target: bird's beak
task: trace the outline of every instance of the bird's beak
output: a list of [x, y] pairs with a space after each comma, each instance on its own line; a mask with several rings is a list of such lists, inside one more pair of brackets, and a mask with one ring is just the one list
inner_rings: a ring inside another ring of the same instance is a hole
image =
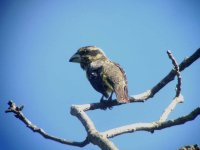
[[81, 62], [81, 58], [79, 54], [75, 53], [69, 60], [69, 62], [81, 63], [79, 62]]

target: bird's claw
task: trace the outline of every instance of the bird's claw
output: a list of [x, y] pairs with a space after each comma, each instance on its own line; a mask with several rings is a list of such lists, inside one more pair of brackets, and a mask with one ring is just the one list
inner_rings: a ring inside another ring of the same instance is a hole
[[111, 102], [113, 101], [109, 100], [106, 100], [102, 99], [101, 98], [100, 103], [102, 103], [101, 109], [104, 110], [108, 109], [107, 108], [111, 110], [113, 107], [112, 108], [112, 103]]

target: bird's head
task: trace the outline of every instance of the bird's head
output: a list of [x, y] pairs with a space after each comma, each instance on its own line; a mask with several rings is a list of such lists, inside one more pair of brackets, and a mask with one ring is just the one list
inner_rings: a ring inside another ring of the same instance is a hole
[[98, 60], [102, 60], [106, 59], [106, 57], [104, 53], [101, 49], [96, 47], [97, 46], [85, 46], [87, 47], [82, 47], [70, 58], [69, 62], [81, 63], [80, 64], [82, 69], [83, 67], [84, 71], [90, 63], [95, 61]]

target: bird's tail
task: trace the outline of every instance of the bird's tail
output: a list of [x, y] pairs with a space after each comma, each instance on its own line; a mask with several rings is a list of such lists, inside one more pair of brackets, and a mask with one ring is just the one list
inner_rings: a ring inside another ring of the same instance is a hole
[[128, 91], [127, 86], [123, 86], [125, 87], [119, 87], [115, 88], [115, 92], [118, 103], [128, 103], [129, 101]]

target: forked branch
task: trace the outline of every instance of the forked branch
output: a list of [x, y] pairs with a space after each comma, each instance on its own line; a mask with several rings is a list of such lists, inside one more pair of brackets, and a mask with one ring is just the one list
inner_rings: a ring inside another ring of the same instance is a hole
[[165, 110], [163, 114], [161, 116], [159, 121], [161, 122], [166, 120], [167, 119], [169, 115], [176, 106], [178, 103], [182, 103], [184, 100], [183, 96], [179, 93], [181, 93], [181, 83], [182, 83], [181, 79], [180, 70], [177, 62], [173, 56], [171, 52], [171, 51], [168, 50], [167, 53], [169, 57], [172, 61], [173, 66], [174, 64], [174, 69], [176, 73], [177, 77], [176, 93], [175, 97], [169, 105]]

